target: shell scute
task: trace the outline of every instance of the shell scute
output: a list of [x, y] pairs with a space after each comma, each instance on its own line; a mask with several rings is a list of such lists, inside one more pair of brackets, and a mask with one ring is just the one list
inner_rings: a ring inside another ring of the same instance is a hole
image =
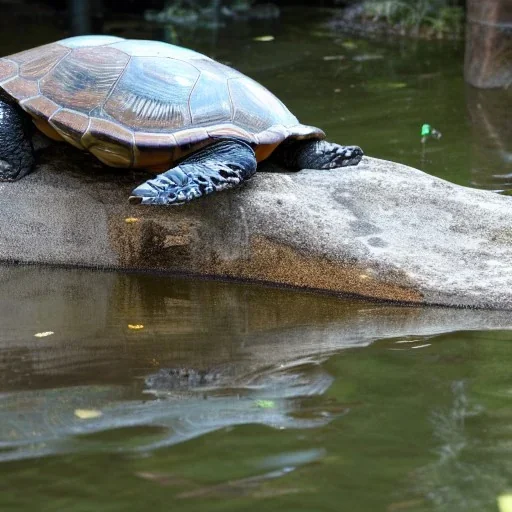
[[161, 57], [156, 58], [142, 57], [132, 57], [130, 62], [104, 107], [105, 111], [115, 119], [124, 125], [140, 131], [150, 131], [177, 130], [186, 129], [192, 122], [188, 100], [195, 83], [199, 77], [199, 72], [197, 68], [187, 62]]
[[0, 59], [0, 83], [8, 80], [18, 75], [18, 65], [15, 63], [6, 59]]
[[40, 84], [41, 92], [49, 98], [65, 108], [76, 110], [83, 113], [88, 113], [106, 100], [116, 82], [129, 61], [129, 57], [124, 53], [108, 47], [77, 48], [53, 68], [51, 72], [41, 79]]
[[233, 137], [248, 141], [249, 142], [256, 142], [254, 135], [243, 129], [233, 124], [224, 124], [222, 125], [215, 125], [207, 129], [208, 136], [212, 138], [218, 138]]
[[2, 84], [2, 88], [10, 95], [14, 97], [19, 101], [34, 97], [39, 95], [39, 90], [38, 83], [30, 80], [27, 80], [18, 76]]
[[160, 57], [176, 59], [187, 61], [195, 59], [205, 59], [205, 56], [192, 50], [158, 41], [142, 40], [122, 40], [111, 45], [111, 47], [122, 51], [133, 57], [148, 57], [153, 58]]
[[161, 133], [147, 133], [135, 132], [134, 137], [134, 165], [137, 167], [161, 170], [167, 170], [175, 159], [175, 152], [178, 144], [173, 134]]
[[37, 96], [20, 102], [20, 106], [28, 113], [33, 117], [42, 119], [47, 120], [60, 108], [57, 104], [47, 98], [43, 96]]
[[89, 118], [87, 115], [74, 111], [66, 109], [60, 109], [49, 118], [49, 123], [66, 141], [83, 150], [81, 139], [86, 132], [89, 124]]
[[218, 123], [232, 122], [233, 107], [227, 83], [226, 77], [213, 72], [207, 69], [201, 69], [201, 73], [190, 96], [189, 102], [192, 121], [193, 125], [212, 125]]
[[12, 55], [9, 57], [19, 65], [19, 76], [31, 80], [37, 80], [45, 75], [60, 61], [72, 51], [60, 45], [53, 43]]
[[246, 77], [237, 78], [227, 80], [234, 107], [233, 123], [253, 133], [262, 132], [277, 124], [281, 124], [286, 126], [298, 124], [298, 121], [280, 101], [266, 89], [255, 81]]
[[103, 119], [91, 118], [86, 132], [82, 137], [81, 142], [84, 147], [98, 158], [102, 162], [115, 167], [131, 167], [134, 159], [133, 150], [133, 132], [130, 130], [121, 126], [117, 123]]
[[124, 39], [119, 37], [114, 36], [102, 35], [87, 35], [85, 36], [76, 36], [64, 39], [57, 42], [61, 45], [71, 49], [83, 47], [88, 47], [108, 45], [120, 41], [124, 41]]
[[193, 128], [188, 130], [180, 130], [173, 133], [175, 139], [179, 147], [180, 146], [187, 146], [196, 144], [209, 138], [208, 131], [204, 128]]

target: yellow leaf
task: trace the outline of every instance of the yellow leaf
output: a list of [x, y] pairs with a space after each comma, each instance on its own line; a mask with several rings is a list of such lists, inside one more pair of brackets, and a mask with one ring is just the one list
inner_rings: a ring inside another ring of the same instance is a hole
[[263, 400], [259, 399], [261, 400], [256, 400], [256, 405], [261, 408], [266, 409], [275, 408], [275, 402], [271, 400]]
[[144, 329], [144, 325], [140, 324], [128, 324], [128, 328], [132, 330], [139, 330]]
[[54, 334], [54, 332], [52, 331], [45, 331], [47, 332], [42, 332], [34, 334], [35, 337], [40, 338], [49, 336]]
[[127, 217], [129, 218], [125, 218], [125, 223], [130, 224], [135, 223], [139, 221], [139, 219], [134, 217]]
[[97, 418], [102, 416], [102, 412], [98, 410], [92, 409], [77, 409], [74, 411], [74, 415], [80, 419], [86, 420], [87, 419], [92, 419]]
[[357, 44], [352, 41], [346, 41], [342, 43], [341, 46], [345, 48], [345, 49], [352, 50], [357, 48]]
[[512, 512], [512, 494], [505, 494], [507, 495], [502, 495], [497, 498], [498, 506], [500, 512]]
[[270, 35], [264, 35], [266, 36], [262, 36], [254, 37], [253, 39], [254, 41], [263, 42], [269, 42], [274, 40], [275, 38], [274, 36]]

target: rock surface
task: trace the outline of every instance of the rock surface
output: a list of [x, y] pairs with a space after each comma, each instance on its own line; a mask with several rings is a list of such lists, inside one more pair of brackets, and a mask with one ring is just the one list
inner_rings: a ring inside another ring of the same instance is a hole
[[130, 190], [147, 177], [145, 173], [104, 170], [85, 155], [75, 158], [58, 148], [46, 153], [38, 170], [17, 183], [0, 183], [0, 261], [9, 261], [112, 268], [160, 270], [267, 282], [400, 302], [508, 309], [512, 308], [512, 199], [489, 192], [461, 187], [399, 164], [366, 157], [359, 166], [332, 171], [305, 170], [298, 173], [259, 173], [245, 186], [237, 190], [220, 193], [182, 207], [169, 208], [132, 206], [127, 201]]

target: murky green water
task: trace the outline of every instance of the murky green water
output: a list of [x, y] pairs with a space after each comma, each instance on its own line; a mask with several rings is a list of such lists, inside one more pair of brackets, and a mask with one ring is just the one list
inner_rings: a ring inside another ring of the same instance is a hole
[[141, 275], [18, 267], [0, 268], [0, 307], [3, 313], [0, 340], [0, 510], [82, 511], [97, 510], [205, 510], [347, 510], [476, 511], [495, 510], [496, 497], [511, 490], [512, 388], [509, 364], [512, 352], [510, 313], [433, 308], [406, 308], [345, 301], [333, 297], [259, 287]]
[[[18, 267], [0, 268], [0, 511], [80, 511], [201, 510], [362, 511], [496, 511], [496, 497], [512, 492], [512, 381], [509, 362], [512, 356], [512, 321], [509, 313], [386, 306], [268, 288], [154, 276]], [[240, 27], [207, 38], [196, 32], [179, 36], [182, 42], [243, 70], [275, 91], [305, 123], [321, 125], [333, 141], [359, 144], [371, 155], [407, 163], [457, 183], [494, 189], [509, 188], [511, 168], [509, 93], [478, 92], [463, 87], [461, 46], [451, 43], [371, 43], [348, 36], [334, 35], [311, 22], [311, 14], [297, 13], [281, 26]], [[23, 28], [6, 17], [1, 21], [3, 55], [65, 35], [47, 20], [24, 19]], [[124, 36], [162, 37], [166, 31], [117, 23], [111, 31]], [[443, 138], [421, 147], [419, 129], [427, 121], [443, 133]], [[252, 37], [275, 34], [274, 42], [255, 42]]]

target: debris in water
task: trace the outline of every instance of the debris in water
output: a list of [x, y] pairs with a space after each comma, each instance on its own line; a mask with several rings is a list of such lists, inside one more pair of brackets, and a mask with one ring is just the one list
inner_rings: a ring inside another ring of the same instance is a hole
[[275, 38], [274, 36], [270, 35], [266, 35], [262, 36], [254, 37], [253, 40], [259, 42], [269, 42], [274, 40]]
[[346, 57], [343, 55], [327, 55], [329, 56], [324, 56], [323, 59], [325, 61], [335, 61], [344, 60]]
[[264, 409], [268, 409], [275, 408], [275, 402], [271, 400], [256, 400], [256, 402], [255, 402], [257, 406]]
[[498, 496], [497, 500], [498, 504], [499, 512], [512, 512], [512, 494], [506, 494], [504, 495]]
[[84, 420], [90, 419], [94, 419], [102, 416], [102, 412], [98, 410], [92, 409], [77, 409], [74, 411], [74, 415], [78, 418]]
[[54, 334], [54, 332], [52, 331], [44, 331], [46, 332], [42, 332], [34, 334], [34, 337], [41, 338], [49, 336]]

